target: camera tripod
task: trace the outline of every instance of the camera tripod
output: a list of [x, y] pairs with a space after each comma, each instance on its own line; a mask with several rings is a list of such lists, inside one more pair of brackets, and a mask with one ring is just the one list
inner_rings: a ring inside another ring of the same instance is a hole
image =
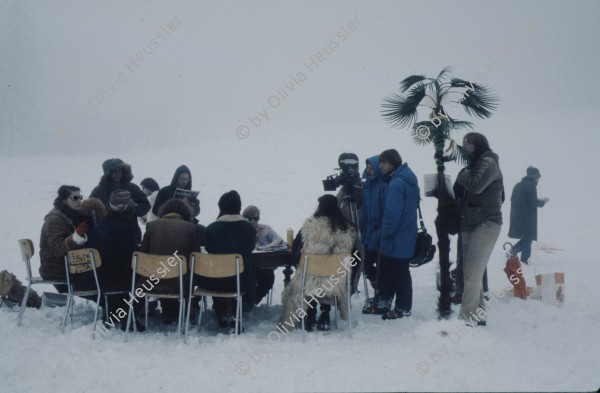
[[358, 254], [362, 256], [359, 262], [359, 268], [351, 272], [352, 288], [358, 292], [358, 283], [362, 273], [366, 300], [366, 305], [369, 300], [369, 293], [366, 276], [364, 268], [364, 261], [365, 253], [362, 249], [361, 232], [358, 217], [358, 210], [356, 204], [356, 199], [353, 194], [353, 190], [354, 186], [343, 186], [342, 188], [343, 196], [340, 202], [339, 207], [345, 217], [353, 223], [357, 230], [357, 235], [358, 241], [361, 246]]

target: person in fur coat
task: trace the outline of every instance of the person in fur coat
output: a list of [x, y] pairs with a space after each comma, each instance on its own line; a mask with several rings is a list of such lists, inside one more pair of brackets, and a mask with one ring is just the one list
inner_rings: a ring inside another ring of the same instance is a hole
[[[295, 263], [298, 263], [302, 252], [319, 254], [352, 253], [357, 245], [357, 232], [355, 228], [342, 214], [335, 196], [327, 194], [318, 199], [319, 204], [315, 213], [305, 221], [292, 247], [292, 253]], [[346, 320], [348, 316], [347, 291], [346, 286], [342, 279], [336, 284], [328, 277], [307, 276], [304, 291], [305, 296], [310, 296], [315, 294], [317, 290], [325, 291], [326, 295], [320, 299], [321, 303], [321, 314], [317, 324], [316, 317], [316, 304], [311, 303], [309, 308], [306, 302], [299, 301], [301, 287], [302, 273], [297, 270], [291, 281], [285, 288], [282, 295], [283, 312], [280, 321], [287, 326], [296, 326], [298, 319], [295, 313], [302, 308], [307, 313], [305, 326], [308, 331], [313, 331], [316, 327], [320, 330], [329, 330], [330, 322], [329, 313], [334, 296], [337, 296], [341, 319]]]
[[[82, 201], [83, 197], [80, 193], [80, 188], [75, 186], [63, 185], [58, 188], [58, 194], [53, 204], [53, 208], [45, 217], [41, 232], [39, 252], [41, 264], [39, 271], [41, 277], [47, 280], [66, 281], [64, 258], [65, 254], [70, 250], [82, 248], [88, 240], [87, 235], [90, 229], [90, 225], [81, 212]], [[57, 291], [63, 293], [67, 292], [67, 285], [55, 285]]]
[[132, 198], [135, 203], [133, 220], [137, 221], [134, 217], [140, 217], [145, 215], [150, 209], [150, 204], [144, 192], [136, 185], [130, 182], [133, 178], [132, 170], [130, 165], [117, 158], [105, 160], [102, 165], [103, 174], [98, 185], [92, 191], [90, 196], [99, 199], [108, 207], [110, 197], [112, 192], [116, 190], [125, 190], [130, 192]]

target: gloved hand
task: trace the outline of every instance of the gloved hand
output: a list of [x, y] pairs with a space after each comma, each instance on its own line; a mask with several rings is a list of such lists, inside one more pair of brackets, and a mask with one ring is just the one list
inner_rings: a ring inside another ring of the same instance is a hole
[[87, 222], [86, 221], [82, 221], [77, 227], [75, 231], [77, 234], [78, 235], [83, 238], [89, 231], [89, 226]]

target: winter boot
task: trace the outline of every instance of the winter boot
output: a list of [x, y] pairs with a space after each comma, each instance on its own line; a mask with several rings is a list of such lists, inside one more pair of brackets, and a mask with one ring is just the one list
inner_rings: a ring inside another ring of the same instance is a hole
[[326, 304], [322, 304], [321, 307], [321, 313], [317, 322], [317, 329], [321, 331], [329, 331], [331, 326], [330, 315], [331, 305]]
[[392, 299], [386, 299], [378, 298], [380, 299], [375, 298], [373, 302], [369, 305], [363, 308], [363, 314], [373, 314], [380, 315], [385, 313], [389, 311], [391, 307]]
[[316, 309], [312, 307], [308, 307], [307, 311], [307, 315], [304, 317], [305, 321], [305, 330], [308, 332], [312, 332], [315, 330], [316, 326], [316, 313], [317, 313]]
[[390, 320], [402, 318], [411, 316], [411, 311], [409, 310], [402, 310], [395, 308], [392, 310], [390, 310], [382, 315], [382, 319], [385, 320]]

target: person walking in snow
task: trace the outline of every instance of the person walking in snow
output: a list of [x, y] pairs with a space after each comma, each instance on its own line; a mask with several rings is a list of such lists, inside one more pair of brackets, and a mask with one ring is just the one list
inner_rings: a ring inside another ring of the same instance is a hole
[[508, 237], [520, 240], [511, 248], [510, 253], [514, 255], [521, 253], [521, 261], [528, 265], [531, 254], [531, 249], [532, 241], [537, 240], [537, 209], [545, 206], [549, 198], [537, 198], [537, 187], [541, 175], [539, 170], [535, 167], [529, 166], [526, 171], [526, 175], [513, 189], [511, 200], [510, 227]]

